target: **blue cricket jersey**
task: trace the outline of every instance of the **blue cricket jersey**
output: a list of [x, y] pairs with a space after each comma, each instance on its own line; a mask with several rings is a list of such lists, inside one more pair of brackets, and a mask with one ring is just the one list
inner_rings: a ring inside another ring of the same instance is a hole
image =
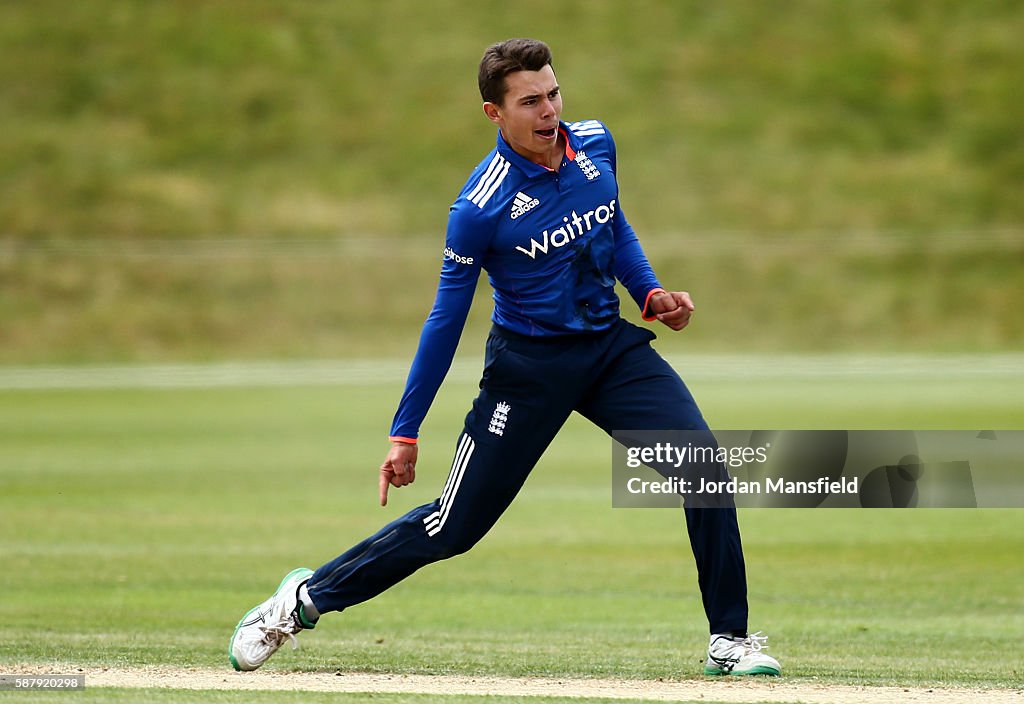
[[559, 170], [553, 171], [518, 155], [498, 132], [497, 145], [472, 173], [450, 210], [440, 280], [434, 305], [426, 321], [390, 435], [394, 439], [413, 440], [450, 366], [471, 305], [480, 269], [487, 270], [494, 293], [493, 323], [522, 335], [543, 337], [599, 331], [609, 328], [619, 316], [619, 301], [614, 288], [616, 279], [622, 282], [647, 319], [645, 307], [651, 293], [662, 290], [619, 203], [614, 140], [602, 122], [591, 120], [559, 125], [568, 145]]

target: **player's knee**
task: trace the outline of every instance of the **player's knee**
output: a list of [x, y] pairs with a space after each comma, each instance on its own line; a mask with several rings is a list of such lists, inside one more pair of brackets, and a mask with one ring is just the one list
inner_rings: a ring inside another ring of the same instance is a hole
[[467, 552], [479, 541], [480, 536], [465, 533], [452, 530], [442, 530], [430, 536], [432, 548], [438, 560], [447, 559]]

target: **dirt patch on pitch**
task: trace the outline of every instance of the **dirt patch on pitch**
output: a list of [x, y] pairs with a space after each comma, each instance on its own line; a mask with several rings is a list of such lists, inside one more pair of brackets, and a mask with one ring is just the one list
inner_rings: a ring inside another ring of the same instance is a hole
[[930, 704], [962, 704], [982, 701], [988, 704], [1020, 704], [1024, 698], [1024, 691], [998, 690], [835, 686], [790, 682], [784, 679], [754, 678], [740, 680], [708, 678], [678, 681], [653, 681], [609, 679], [522, 678], [344, 673], [283, 673], [270, 670], [242, 673], [225, 670], [181, 668], [112, 668], [42, 667], [9, 668], [14, 674], [84, 674], [87, 687], [110, 687], [136, 689], [160, 688], [190, 690], [273, 691], [295, 691], [422, 694], [501, 695], [523, 698], [549, 696], [667, 701], [719, 701], [741, 703], [802, 702], [809, 704], [878, 704], [892, 702], [918, 702]]

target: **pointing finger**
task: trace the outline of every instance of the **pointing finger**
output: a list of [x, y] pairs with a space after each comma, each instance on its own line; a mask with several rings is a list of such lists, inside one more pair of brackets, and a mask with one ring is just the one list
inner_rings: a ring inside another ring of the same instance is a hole
[[391, 483], [391, 470], [382, 467], [381, 469], [379, 481], [379, 492], [380, 504], [382, 507], [387, 505], [388, 497], [388, 490]]

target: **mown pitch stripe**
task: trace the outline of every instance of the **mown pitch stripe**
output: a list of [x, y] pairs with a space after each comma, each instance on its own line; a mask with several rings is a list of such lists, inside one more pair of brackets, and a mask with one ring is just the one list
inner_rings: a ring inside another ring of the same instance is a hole
[[[92, 389], [258, 387], [276, 386], [367, 385], [402, 383], [408, 371], [408, 362], [364, 361], [350, 361], [268, 362], [264, 363], [236, 362], [183, 364], [10, 367], [0, 367], [0, 390]], [[480, 372], [463, 365], [453, 365], [452, 377], [475, 376]]]
[[[339, 360], [335, 361], [239, 362], [164, 364], [54, 366], [0, 366], [0, 390], [147, 388], [189, 388], [401, 384], [407, 375], [409, 360]], [[666, 357], [686, 380], [706, 380], [755, 378], [811, 379], [890, 378], [947, 380], [954, 378], [990, 378], [1024, 382], [1024, 353], [1003, 353], [987, 355], [672, 355]], [[482, 366], [481, 359], [457, 359], [447, 377], [452, 381], [471, 382], [478, 380]]]
[[227, 670], [145, 667], [129, 669], [108, 668], [75, 671], [85, 675], [86, 686], [137, 689], [159, 688], [189, 690], [284, 691], [510, 696], [525, 699], [537, 697], [572, 697], [587, 700], [601, 698], [652, 701], [713, 701], [745, 703], [798, 701], [810, 704], [877, 704], [893, 702], [922, 701], [931, 704], [964, 704], [983, 701], [987, 704], [1007, 704], [1020, 701], [1021, 693], [1010, 690], [949, 689], [914, 687], [882, 687], [831, 685], [818, 681], [812, 683], [790, 682], [773, 678], [703, 678], [673, 681], [561, 678], [516, 678], [481, 676], [375, 674], [334, 672], [276, 672], [270, 669], [242, 674]]

